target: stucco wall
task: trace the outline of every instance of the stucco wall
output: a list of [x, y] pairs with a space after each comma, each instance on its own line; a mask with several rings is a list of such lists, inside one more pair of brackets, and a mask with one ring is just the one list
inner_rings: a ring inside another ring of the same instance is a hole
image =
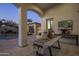
[[55, 32], [56, 33], [60, 33], [60, 31], [58, 29], [58, 21], [65, 20], [73, 20], [73, 29], [71, 33], [74, 34], [79, 34], [79, 23], [78, 25], [79, 21], [79, 10], [78, 12], [79, 8], [79, 4], [75, 4], [71, 3], [73, 4], [61, 4], [48, 10], [45, 14], [44, 18], [42, 18], [42, 23], [43, 21], [42, 26], [42, 31], [45, 31], [46, 29], [46, 19], [51, 18], [55, 18], [53, 19], [54, 23], [53, 29]]

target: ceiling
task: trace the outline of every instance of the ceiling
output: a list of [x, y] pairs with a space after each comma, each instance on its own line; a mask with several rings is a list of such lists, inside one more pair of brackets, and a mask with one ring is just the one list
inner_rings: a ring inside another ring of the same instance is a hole
[[44, 11], [45, 11], [51, 8], [52, 7], [56, 7], [54, 6], [58, 5], [58, 3], [35, 3]]

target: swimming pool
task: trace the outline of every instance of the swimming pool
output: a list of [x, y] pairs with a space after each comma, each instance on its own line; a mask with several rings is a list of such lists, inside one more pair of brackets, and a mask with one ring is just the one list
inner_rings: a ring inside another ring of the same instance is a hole
[[7, 40], [14, 39], [18, 38], [18, 34], [16, 35], [0, 35], [0, 40]]

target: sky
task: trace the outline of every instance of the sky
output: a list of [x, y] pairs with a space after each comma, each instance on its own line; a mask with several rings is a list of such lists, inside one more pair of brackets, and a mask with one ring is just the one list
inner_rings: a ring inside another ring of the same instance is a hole
[[[14, 21], [14, 22], [19, 23], [19, 14], [18, 16], [19, 12], [18, 14], [18, 8], [12, 4], [6, 3], [0, 3], [0, 20], [3, 19]], [[40, 18], [41, 19], [39, 15], [35, 12], [33, 11], [29, 10], [25, 13], [27, 14], [27, 19], [32, 19], [33, 22], [39, 22], [40, 23], [41, 22]]]
[[39, 15], [39, 13], [38, 15], [35, 11], [27, 10], [29, 11], [25, 13], [27, 13], [27, 19], [32, 19], [33, 22], [36, 22], [41, 23], [41, 19]]

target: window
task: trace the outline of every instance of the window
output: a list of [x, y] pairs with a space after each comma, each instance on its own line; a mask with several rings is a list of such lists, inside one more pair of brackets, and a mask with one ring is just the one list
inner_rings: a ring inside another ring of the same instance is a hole
[[48, 29], [52, 29], [53, 24], [53, 20], [52, 19], [54, 18], [49, 18], [51, 19], [47, 19], [46, 21], [46, 25], [47, 29], [46, 27], [47, 31]]

